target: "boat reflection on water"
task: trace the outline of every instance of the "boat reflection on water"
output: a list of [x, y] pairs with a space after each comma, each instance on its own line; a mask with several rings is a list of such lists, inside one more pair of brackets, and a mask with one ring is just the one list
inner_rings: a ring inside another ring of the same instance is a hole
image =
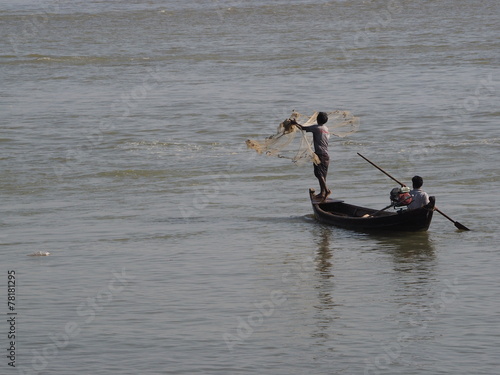
[[334, 252], [339, 250], [343, 245], [342, 236], [348, 234], [351, 240], [353, 236], [359, 237], [359, 252], [372, 251], [377, 251], [387, 254], [391, 254], [395, 263], [402, 263], [417, 262], [420, 260], [425, 260], [429, 261], [435, 259], [435, 246], [432, 240], [433, 234], [429, 232], [406, 232], [384, 233], [359, 233], [339, 228], [332, 227], [325, 225], [320, 225], [312, 232], [317, 246], [316, 257], [316, 268], [323, 278], [333, 277], [335, 267], [333, 263]]
[[[339, 350], [336, 340], [345, 333], [344, 327], [355, 321], [362, 326], [363, 321], [369, 322], [373, 319], [370, 307], [384, 305], [383, 309], [379, 310], [381, 320], [385, 322], [396, 316], [404, 322], [420, 322], [420, 318], [414, 316], [420, 311], [427, 311], [434, 300], [434, 291], [439, 289], [436, 273], [436, 257], [432, 233], [427, 232], [383, 234], [361, 233], [325, 225], [314, 225], [311, 230], [315, 248], [314, 265], [315, 269], [313, 282], [316, 293], [317, 303], [313, 304], [315, 311], [313, 328], [310, 333], [318, 345], [322, 345], [329, 350]], [[353, 306], [360, 306], [356, 313], [345, 314]], [[422, 333], [412, 333], [412, 337], [420, 340]], [[425, 332], [432, 337], [433, 332]], [[353, 243], [353, 236], [358, 240]]]
[[396, 263], [406, 263], [410, 261], [414, 261], [420, 259], [425, 259], [429, 260], [435, 258], [435, 248], [431, 238], [432, 234], [428, 232], [417, 232], [413, 233], [396, 233], [389, 235], [372, 234], [369, 236], [376, 241], [376, 247], [392, 254]]

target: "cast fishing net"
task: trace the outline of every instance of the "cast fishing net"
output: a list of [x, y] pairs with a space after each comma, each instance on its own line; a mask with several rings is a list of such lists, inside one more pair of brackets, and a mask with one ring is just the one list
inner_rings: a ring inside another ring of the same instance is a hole
[[[300, 129], [292, 123], [292, 119], [304, 127], [315, 125], [318, 113], [317, 111], [311, 116], [306, 116], [294, 111], [291, 116], [287, 119], [279, 124], [276, 133], [260, 141], [250, 139], [246, 141], [248, 147], [255, 150], [260, 154], [290, 159], [297, 164], [302, 164], [306, 162], [320, 163], [319, 159], [315, 153], [312, 144], [312, 134]], [[328, 127], [329, 133], [342, 138], [356, 132], [359, 128], [359, 118], [354, 116], [348, 111], [338, 111], [326, 112], [328, 116], [328, 121], [325, 125]], [[299, 133], [300, 140], [296, 142], [296, 137]]]

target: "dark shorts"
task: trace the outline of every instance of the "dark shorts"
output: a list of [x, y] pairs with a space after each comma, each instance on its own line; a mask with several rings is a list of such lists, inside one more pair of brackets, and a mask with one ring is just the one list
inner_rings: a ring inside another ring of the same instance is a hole
[[330, 160], [328, 155], [317, 154], [321, 162], [318, 166], [314, 164], [314, 174], [317, 178], [321, 178], [322, 177], [326, 180], [329, 164], [329, 160]]

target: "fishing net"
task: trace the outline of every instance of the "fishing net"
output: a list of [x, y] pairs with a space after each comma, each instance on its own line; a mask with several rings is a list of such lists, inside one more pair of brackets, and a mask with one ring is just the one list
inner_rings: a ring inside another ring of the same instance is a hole
[[[311, 116], [303, 115], [297, 112], [293, 111], [291, 116], [287, 119], [279, 124], [276, 133], [260, 141], [250, 139], [246, 141], [248, 147], [255, 150], [260, 154], [290, 159], [297, 164], [302, 164], [306, 162], [320, 163], [319, 159], [315, 153], [312, 144], [312, 134], [300, 129], [292, 123], [292, 119], [304, 127], [315, 125], [318, 113], [317, 111]], [[338, 111], [327, 112], [328, 117], [328, 121], [325, 125], [328, 127], [329, 133], [342, 138], [354, 133], [359, 129], [359, 118], [354, 116], [348, 111]], [[298, 133], [300, 138], [298, 142], [296, 140]]]

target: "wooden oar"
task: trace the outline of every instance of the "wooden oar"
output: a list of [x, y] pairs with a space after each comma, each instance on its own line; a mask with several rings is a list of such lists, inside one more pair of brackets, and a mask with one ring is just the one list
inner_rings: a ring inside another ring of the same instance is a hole
[[392, 202], [391, 205], [388, 206], [383, 208], [383, 209], [377, 211], [371, 215], [369, 215], [373, 217], [375, 216], [391, 207], [393, 207], [393, 206]]
[[378, 169], [383, 173], [393, 180], [399, 184], [403, 187], [406, 186], [406, 185], [396, 179], [388, 173], [371, 161], [359, 153], [357, 153], [357, 154], [371, 164]]
[[[357, 153], [357, 154], [372, 165], [378, 169], [393, 180], [402, 186], [407, 186], [395, 178], [385, 171], [380, 167], [359, 153]], [[461, 230], [464, 230], [469, 231], [470, 229], [465, 226], [457, 221], [455, 221], [445, 214], [440, 210], [436, 207], [434, 207], [435, 212], [436, 211], [452, 222], [454, 223], [455, 227], [456, 227]]]
[[442, 215], [449, 220], [454, 223], [454, 224], [458, 229], [463, 230], [469, 231], [470, 229], [465, 226], [457, 221], [455, 221], [440, 210], [436, 207], [434, 207], [434, 210], [438, 212]]

